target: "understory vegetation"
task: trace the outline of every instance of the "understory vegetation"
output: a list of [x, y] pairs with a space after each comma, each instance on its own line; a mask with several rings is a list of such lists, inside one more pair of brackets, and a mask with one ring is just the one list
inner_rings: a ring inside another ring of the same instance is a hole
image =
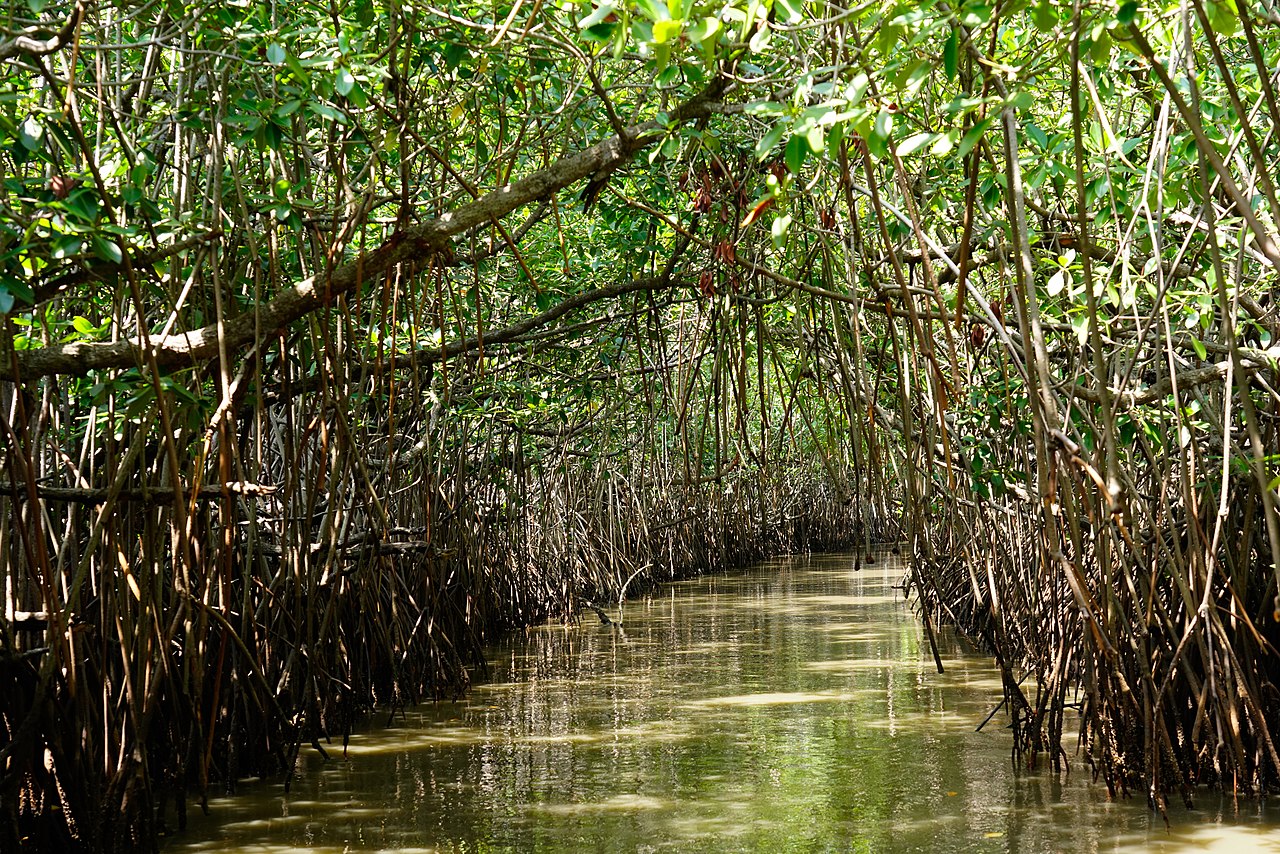
[[[313, 4], [13, 0], [0, 27], [0, 501], [9, 524], [0, 526], [0, 848], [20, 850], [153, 848], [191, 806], [247, 776], [285, 774], [299, 751], [343, 737], [362, 713], [462, 692], [494, 633], [611, 604], [653, 583], [800, 549], [856, 548], [902, 538], [927, 634], [948, 623], [982, 642], [1002, 668], [1015, 763], [1085, 764], [1117, 794], [1189, 801], [1201, 783], [1259, 795], [1280, 785], [1280, 514], [1280, 250], [1277, 246], [1280, 12], [1266, 0], [819, 3], [802, 0], [543, 0]], [[1079, 722], [1078, 753], [1061, 737]]]

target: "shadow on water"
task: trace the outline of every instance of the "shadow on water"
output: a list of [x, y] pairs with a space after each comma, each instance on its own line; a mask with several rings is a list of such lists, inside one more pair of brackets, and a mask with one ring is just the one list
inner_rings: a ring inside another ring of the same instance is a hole
[[999, 674], [953, 636], [939, 638], [947, 673], [936, 674], [918, 622], [896, 589], [902, 566], [888, 561], [854, 572], [851, 556], [816, 556], [767, 563], [750, 572], [671, 584], [647, 600], [628, 603], [620, 630], [595, 624], [538, 626], [491, 649], [492, 678], [462, 701], [421, 707], [391, 727], [355, 736], [344, 759], [304, 755], [289, 794], [278, 784], [246, 784], [239, 796], [216, 800], [166, 852], [231, 851], [864, 851], [1081, 852], [1280, 851], [1280, 809], [1205, 796], [1197, 811], [1173, 810], [1169, 829], [1138, 800], [1113, 804], [1080, 766], [1065, 781], [1046, 773], [1014, 775], [999, 715], [981, 734], [973, 731], [1000, 698]]

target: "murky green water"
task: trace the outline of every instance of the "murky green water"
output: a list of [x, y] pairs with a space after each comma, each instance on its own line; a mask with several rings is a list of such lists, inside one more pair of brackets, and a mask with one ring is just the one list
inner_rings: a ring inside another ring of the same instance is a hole
[[917, 851], [1030, 852], [1280, 850], [1280, 809], [1204, 798], [1197, 811], [1174, 810], [1170, 830], [1140, 802], [1111, 803], [1082, 767], [1064, 781], [1047, 773], [1014, 775], [1000, 716], [981, 733], [973, 732], [1001, 697], [998, 677], [985, 658], [967, 653], [953, 638], [941, 637], [946, 674], [937, 675], [917, 621], [895, 588], [902, 567], [886, 561], [855, 573], [850, 556], [825, 556], [773, 562], [750, 572], [671, 585], [649, 600], [628, 603], [621, 631], [600, 626], [593, 617], [579, 626], [542, 626], [492, 649], [493, 681], [476, 687], [464, 702], [423, 707], [393, 727], [354, 737], [346, 756], [325, 761], [307, 750], [288, 795], [280, 784], [246, 784], [238, 797], [213, 801], [210, 818], [197, 818], [166, 852], [209, 851], [588, 851]]

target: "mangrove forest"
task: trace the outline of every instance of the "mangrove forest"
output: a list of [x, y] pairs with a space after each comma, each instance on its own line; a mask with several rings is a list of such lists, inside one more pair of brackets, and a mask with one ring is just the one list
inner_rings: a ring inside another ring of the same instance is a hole
[[[492, 645], [538, 623], [618, 631], [628, 600], [664, 584], [802, 552], [843, 551], [856, 571], [897, 560], [932, 678], [959, 637], [993, 664], [994, 729], [1016, 773], [1078, 774], [1164, 818], [1217, 791], [1244, 802], [1280, 789], [1280, 7], [1268, 0], [403, 0], [7, 0], [0, 30], [0, 851], [151, 851], [245, 779], [287, 780], [308, 756], [341, 754], [348, 737], [437, 700], [457, 700], [486, 676]], [[747, 619], [733, 643], [765, 629]]]

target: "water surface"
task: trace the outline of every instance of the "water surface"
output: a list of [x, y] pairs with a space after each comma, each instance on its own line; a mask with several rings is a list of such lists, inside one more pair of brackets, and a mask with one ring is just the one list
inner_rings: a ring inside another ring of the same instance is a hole
[[1193, 811], [1174, 807], [1169, 828], [1140, 801], [1111, 802], [1082, 766], [1067, 776], [1013, 771], [1002, 713], [981, 732], [974, 731], [1001, 699], [999, 676], [988, 660], [945, 633], [939, 640], [946, 673], [937, 674], [919, 622], [898, 589], [903, 566], [889, 559], [856, 572], [850, 556], [816, 556], [769, 562], [747, 572], [666, 585], [647, 600], [628, 602], [620, 629], [601, 626], [593, 615], [579, 625], [546, 625], [510, 639], [490, 650], [492, 672], [461, 702], [422, 706], [390, 727], [354, 736], [344, 757], [339, 744], [327, 761], [305, 748], [289, 793], [279, 783], [246, 783], [236, 797], [213, 800], [209, 818], [197, 817], [165, 852], [408, 851], [471, 852], [752, 851], [997, 852], [1280, 851], [1280, 809], [1206, 795]]

